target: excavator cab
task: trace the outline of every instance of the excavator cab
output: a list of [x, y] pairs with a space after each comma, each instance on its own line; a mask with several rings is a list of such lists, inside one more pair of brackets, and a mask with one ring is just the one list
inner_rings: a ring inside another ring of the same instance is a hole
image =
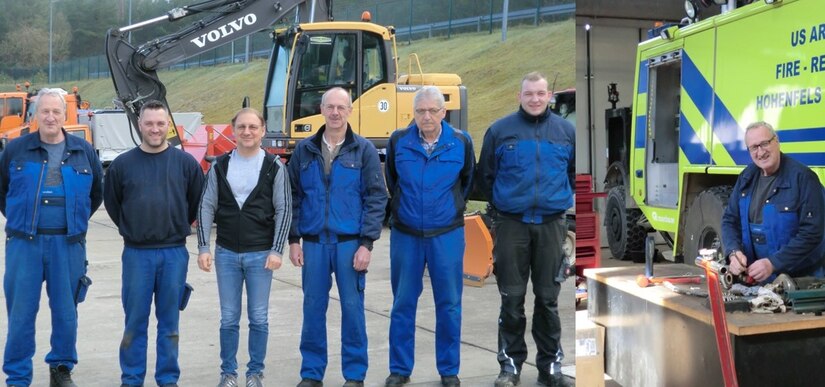
[[[312, 23], [277, 31], [270, 66], [265, 97], [265, 115], [268, 131], [264, 146], [277, 153], [286, 153], [299, 140], [315, 134], [324, 122], [320, 109], [322, 94], [333, 87], [341, 87], [349, 92], [353, 100], [353, 112], [348, 120], [355, 131], [366, 137], [384, 137], [386, 133], [366, 133], [360, 124], [364, 119], [363, 114], [370, 115], [369, 119], [378, 118], [375, 113], [387, 113], [394, 104], [394, 88], [384, 88], [378, 91], [378, 86], [395, 80], [394, 63], [391, 56], [393, 41], [387, 36], [382, 36], [382, 27], [367, 28], [364, 24], [344, 23]], [[388, 122], [370, 125], [374, 128], [397, 128], [393, 113], [380, 118], [391, 118]], [[365, 111], [361, 97], [367, 94], [373, 94], [369, 107], [376, 107], [378, 111]], [[385, 101], [379, 106], [378, 101]]]

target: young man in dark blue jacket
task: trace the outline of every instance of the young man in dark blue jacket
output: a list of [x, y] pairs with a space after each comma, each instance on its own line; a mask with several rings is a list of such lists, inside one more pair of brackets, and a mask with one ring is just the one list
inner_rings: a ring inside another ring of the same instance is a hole
[[189, 256], [185, 246], [185, 240], [196, 217], [204, 178], [202, 170], [193, 157], [179, 149], [169, 146], [167, 139], [169, 116], [167, 108], [159, 101], [149, 101], [141, 107], [139, 122], [142, 141], [140, 146], [117, 157], [109, 167], [105, 181], [104, 198], [106, 211], [117, 226], [125, 244], [122, 256], [122, 299], [125, 316], [125, 328], [120, 348], [121, 380], [124, 386], [143, 386], [146, 370], [147, 331], [153, 295], [158, 323], [155, 380], [159, 386], [176, 386], [180, 375], [178, 362], [179, 316], [187, 298], [186, 278]]
[[765, 122], [756, 122], [746, 128], [745, 141], [753, 161], [738, 177], [722, 219], [722, 241], [733, 275], [745, 273], [760, 283], [772, 281], [777, 274], [784, 273], [793, 277], [804, 276], [825, 277], [825, 190], [814, 172], [799, 162], [781, 153], [779, 140], [773, 127]]
[[10, 386], [29, 386], [32, 382], [32, 357], [35, 351], [35, 321], [40, 302], [42, 283], [46, 280], [51, 314], [51, 350], [45, 358], [50, 368], [50, 386], [67, 387], [75, 386], [69, 374], [78, 360], [76, 348], [77, 334], [77, 304], [83, 301], [86, 287], [90, 282], [85, 275], [87, 266], [85, 240], [89, 219], [102, 202], [102, 167], [94, 149], [84, 140], [66, 133], [63, 129], [66, 119], [65, 91], [58, 89], [40, 89], [35, 110], [40, 130], [10, 142], [0, 158], [0, 210], [6, 218], [5, 270], [4, 287], [9, 322], [2, 370], [7, 374], [6, 384]]
[[468, 133], [453, 128], [444, 119], [446, 112], [444, 96], [436, 86], [424, 86], [414, 96], [414, 125], [393, 132], [388, 144], [385, 168], [387, 185], [391, 196], [391, 240], [390, 244], [391, 282], [394, 297], [390, 326], [390, 374], [385, 383], [389, 387], [400, 386], [408, 382], [414, 366], [415, 319], [418, 300], [423, 288], [422, 276], [426, 266], [430, 277], [436, 309], [436, 359], [443, 386], [459, 386], [460, 382], [458, 377], [460, 360], [464, 241], [464, 209], [472, 184], [475, 162], [472, 140]]
[[501, 298], [501, 308], [499, 320], [498, 356], [501, 372], [494, 385], [498, 387], [511, 387], [520, 383], [521, 368], [527, 357], [527, 348], [524, 339], [526, 320], [524, 313], [524, 301], [528, 280], [532, 280], [535, 297], [532, 331], [537, 347], [536, 364], [539, 370], [539, 385], [564, 385], [565, 381], [561, 374], [562, 349], [560, 344], [561, 328], [557, 302], [561, 283], [556, 281], [563, 262], [563, 241], [567, 231], [565, 211], [573, 205], [573, 189], [575, 182], [575, 130], [572, 124], [549, 111], [548, 104], [551, 97], [546, 77], [534, 71], [523, 78], [519, 94], [520, 110], [498, 120], [486, 131], [478, 166], [478, 183], [494, 209], [494, 269]]
[[374, 241], [380, 237], [387, 198], [386, 188], [382, 177], [379, 155], [371, 142], [353, 132], [347, 121], [352, 109], [351, 97], [343, 88], [329, 89], [322, 97], [321, 108], [325, 123], [316, 134], [299, 142], [287, 166], [290, 175], [292, 189], [293, 219], [289, 238], [291, 263], [302, 268], [303, 302], [303, 323], [300, 348], [302, 359], [300, 387], [321, 386], [327, 364], [326, 314], [333, 272], [337, 283], [342, 313], [342, 368], [347, 387], [362, 386], [368, 366], [367, 343], [364, 304], [365, 279]]

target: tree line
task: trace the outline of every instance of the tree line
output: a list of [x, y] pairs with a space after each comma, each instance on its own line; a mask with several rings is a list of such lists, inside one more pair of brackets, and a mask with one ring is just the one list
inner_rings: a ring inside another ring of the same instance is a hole
[[[193, 4], [201, 0], [3, 0], [0, 15], [0, 68], [24, 67], [28, 68], [48, 66], [49, 57], [49, 41], [51, 37], [51, 53], [53, 63], [68, 59], [102, 55], [105, 34], [109, 28], [129, 25], [129, 10], [131, 5], [131, 21], [134, 23], [163, 15], [172, 8]], [[453, 19], [488, 15], [492, 9], [495, 13], [500, 12], [504, 0], [336, 0], [332, 6], [336, 20], [356, 20], [363, 9], [371, 11], [375, 23], [399, 26], [408, 26], [412, 18], [413, 24], [424, 24]], [[171, 23], [159, 23], [153, 26], [133, 33], [132, 42], [136, 44], [171, 33], [195, 21], [196, 16]], [[574, 0], [509, 0], [510, 10], [574, 2]]]

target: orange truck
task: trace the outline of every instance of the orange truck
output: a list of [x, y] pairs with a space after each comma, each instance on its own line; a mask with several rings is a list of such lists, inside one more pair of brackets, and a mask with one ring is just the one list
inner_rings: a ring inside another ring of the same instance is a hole
[[[6, 144], [11, 140], [29, 133], [37, 131], [38, 126], [34, 111], [36, 91], [28, 91], [30, 84], [26, 82], [25, 87], [27, 91], [23, 91], [19, 85], [15, 92], [0, 92], [0, 150], [4, 149]], [[67, 109], [66, 113], [67, 119], [64, 128], [69, 134], [84, 138], [88, 141], [92, 141], [91, 131], [88, 125], [83, 124], [82, 110], [88, 108], [88, 102], [81, 100], [76, 87], [72, 93], [66, 93], [65, 98]]]

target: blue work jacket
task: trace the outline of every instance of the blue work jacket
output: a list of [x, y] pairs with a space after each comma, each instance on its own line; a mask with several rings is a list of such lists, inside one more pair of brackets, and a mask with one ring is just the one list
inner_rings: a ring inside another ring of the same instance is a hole
[[[735, 250], [741, 251], [748, 257], [748, 265], [761, 258], [768, 258], [773, 266], [774, 274], [785, 273], [793, 277], [813, 275], [825, 264], [825, 190], [815, 174], [809, 168], [782, 153], [772, 192], [768, 194], [763, 210], [763, 221], [758, 235], [752, 232], [754, 226], [749, 223], [748, 211], [753, 193], [754, 183], [763, 171], [752, 163], [741, 173], [733, 189], [729, 202], [722, 219], [722, 240], [726, 258]], [[763, 247], [757, 248], [754, 243], [758, 243]]]
[[475, 166], [475, 157], [471, 138], [468, 133], [453, 128], [445, 121], [441, 121], [441, 133], [435, 148], [429, 155], [422, 145], [418, 127], [414, 124], [408, 128], [396, 130], [391, 136], [387, 148], [385, 171], [387, 186], [391, 196], [391, 220], [392, 226], [413, 235], [426, 236], [435, 236], [465, 225], [463, 215], [471, 188]]
[[573, 188], [575, 184], [575, 128], [567, 121], [547, 110], [539, 116], [531, 116], [520, 107], [519, 111], [499, 119], [486, 131], [477, 168], [478, 172], [477, 182], [481, 191], [499, 212], [509, 214], [525, 223], [543, 223], [555, 218], [573, 206]]
[[324, 124], [317, 134], [299, 142], [289, 160], [287, 168], [290, 174], [292, 191], [293, 219], [290, 232], [290, 243], [295, 243], [303, 236], [320, 236], [323, 232], [341, 236], [358, 236], [364, 245], [371, 247], [373, 242], [380, 237], [387, 199], [386, 187], [381, 174], [380, 160], [375, 146], [364, 138], [354, 133], [348, 125], [345, 140], [331, 165], [330, 175], [326, 177], [321, 147], [324, 146], [322, 138], [325, 128]]
[[[24, 136], [10, 142], [0, 157], [0, 210], [6, 218], [5, 232], [10, 236], [32, 238], [37, 232], [39, 216], [41, 186], [45, 178], [48, 159], [48, 152], [41, 144], [39, 133], [35, 132]], [[102, 167], [94, 148], [85, 140], [69, 134], [64, 131], [65, 149], [61, 169], [65, 199], [67, 226], [67, 238], [70, 243], [85, 239], [89, 219], [102, 203]]]

